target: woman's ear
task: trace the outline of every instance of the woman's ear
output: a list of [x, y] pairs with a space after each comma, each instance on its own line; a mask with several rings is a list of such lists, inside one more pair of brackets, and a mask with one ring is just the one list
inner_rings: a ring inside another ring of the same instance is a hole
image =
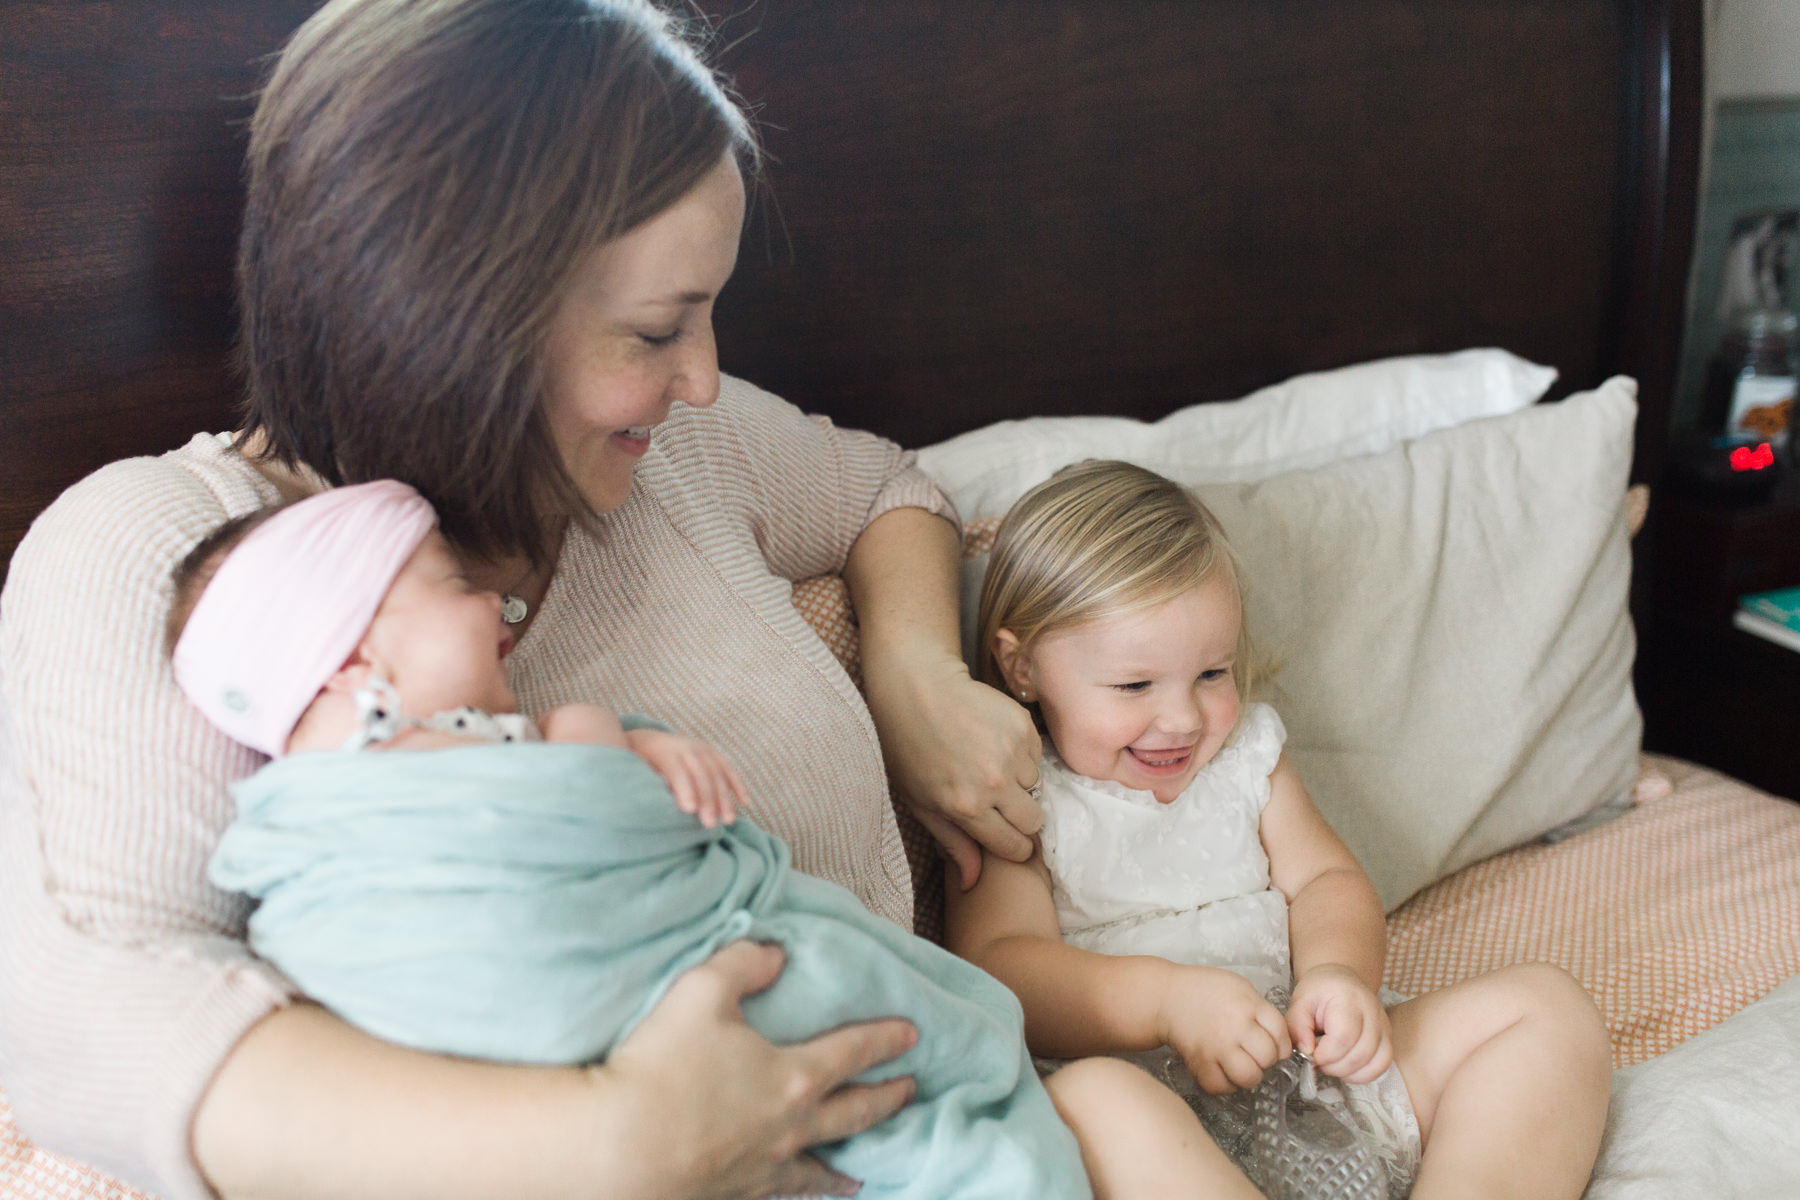
[[1016, 635], [1009, 629], [1001, 628], [995, 632], [993, 652], [994, 659], [1010, 693], [1022, 702], [1029, 703], [1035, 701], [1035, 690], [1032, 683], [1029, 657]]

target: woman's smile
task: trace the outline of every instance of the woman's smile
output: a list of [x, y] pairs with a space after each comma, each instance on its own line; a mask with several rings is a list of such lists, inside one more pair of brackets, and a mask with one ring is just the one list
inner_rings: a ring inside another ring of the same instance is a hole
[[621, 451], [632, 457], [640, 457], [649, 450], [654, 425], [638, 425], [613, 433], [612, 439]]

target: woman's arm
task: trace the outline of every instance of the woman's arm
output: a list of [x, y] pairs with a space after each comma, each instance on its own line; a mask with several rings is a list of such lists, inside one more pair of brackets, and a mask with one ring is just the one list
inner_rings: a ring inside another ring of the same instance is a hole
[[782, 966], [780, 950], [740, 941], [680, 978], [650, 1015], [600, 1067], [554, 1068], [475, 1063], [401, 1049], [362, 1034], [313, 1005], [298, 1005], [276, 1012], [253, 1028], [222, 1065], [194, 1120], [193, 1151], [208, 1180], [226, 1200], [439, 1198], [542, 1197], [757, 1197], [788, 1194], [850, 1194], [854, 1185], [804, 1152], [807, 1147], [857, 1133], [900, 1109], [913, 1095], [910, 1078], [871, 1086], [845, 1085], [846, 1079], [909, 1048], [917, 1036], [900, 1020], [854, 1025], [792, 1047], [776, 1048], [745, 1025], [737, 1009], [742, 997], [772, 983]]
[[1005, 860], [1024, 861], [1042, 821], [1041, 810], [1026, 789], [1037, 782], [1040, 741], [1027, 712], [1004, 694], [972, 679], [961, 657], [957, 614], [959, 544], [951, 523], [919, 507], [889, 509], [866, 527], [851, 550], [843, 572], [859, 622], [867, 698], [892, 778], [920, 818], [951, 855], [965, 889], [974, 884], [982, 869], [982, 846]]
[[980, 845], [1006, 858], [1024, 860], [1041, 816], [1025, 789], [1036, 780], [1037, 736], [1026, 712], [1007, 697], [973, 681], [962, 662], [958, 626], [959, 547], [953, 506], [900, 446], [869, 433], [836, 427], [740, 380], [725, 378], [715, 406], [683, 415], [684, 432], [708, 441], [722, 464], [694, 483], [727, 508], [741, 505], [768, 569], [791, 582], [841, 572], [848, 584], [860, 628], [865, 692], [892, 781], [955, 860], [965, 885], [980, 871]]

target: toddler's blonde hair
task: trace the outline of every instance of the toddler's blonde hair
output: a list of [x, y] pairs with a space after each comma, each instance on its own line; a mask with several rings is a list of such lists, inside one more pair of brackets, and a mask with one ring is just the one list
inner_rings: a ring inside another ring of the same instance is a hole
[[[1149, 470], [1121, 461], [1087, 460], [1060, 471], [1025, 494], [1006, 515], [997, 534], [982, 587], [978, 621], [981, 680], [1007, 691], [995, 654], [998, 631], [1008, 629], [1026, 652], [1044, 635], [1089, 621], [1160, 604], [1201, 584], [1216, 571], [1223, 571], [1243, 606], [1241, 576], [1222, 527], [1212, 513], [1187, 488]], [[1240, 699], [1248, 696], [1251, 680], [1251, 645], [1241, 619], [1233, 677]]]

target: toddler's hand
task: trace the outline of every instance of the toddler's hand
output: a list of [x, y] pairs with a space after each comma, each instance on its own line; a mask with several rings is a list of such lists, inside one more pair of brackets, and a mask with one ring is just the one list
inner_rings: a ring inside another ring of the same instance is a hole
[[1237, 1088], [1255, 1088], [1260, 1082], [1264, 1071], [1291, 1052], [1288, 1030], [1280, 1012], [1241, 975], [1218, 968], [1173, 965], [1160, 1009], [1158, 1033], [1183, 1059], [1201, 1087], [1211, 1094], [1226, 1094]]
[[1393, 1061], [1390, 1019], [1373, 991], [1356, 973], [1343, 966], [1326, 964], [1313, 968], [1296, 981], [1286, 1019], [1295, 1046], [1309, 1054], [1318, 1070], [1353, 1083], [1368, 1083], [1380, 1075]]
[[627, 747], [642, 757], [668, 782], [678, 810], [697, 816], [705, 828], [734, 823], [739, 807], [748, 807], [747, 790], [736, 770], [716, 749], [698, 739], [649, 729], [636, 729], [625, 733]]

